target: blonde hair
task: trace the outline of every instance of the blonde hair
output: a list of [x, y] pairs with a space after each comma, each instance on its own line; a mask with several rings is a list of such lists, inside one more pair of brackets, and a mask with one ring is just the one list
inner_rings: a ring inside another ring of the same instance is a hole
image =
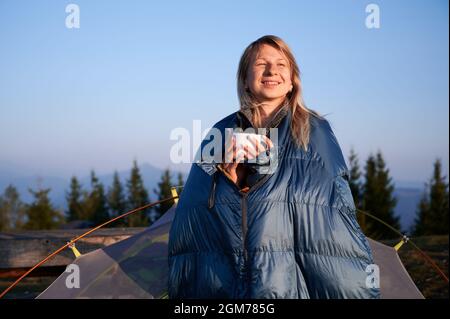
[[241, 110], [251, 109], [253, 124], [257, 127], [261, 127], [261, 122], [260, 109], [261, 103], [258, 102], [250, 91], [246, 87], [247, 73], [253, 56], [257, 54], [260, 48], [264, 44], [269, 45], [282, 52], [288, 60], [291, 70], [291, 79], [293, 87], [291, 91], [287, 94], [284, 103], [288, 103], [292, 114], [291, 125], [291, 132], [293, 139], [298, 147], [302, 147], [306, 150], [309, 143], [310, 133], [310, 115], [321, 117], [318, 113], [306, 107], [302, 97], [302, 92], [300, 76], [300, 71], [294, 56], [287, 44], [279, 37], [272, 35], [266, 35], [251, 43], [245, 50], [241, 57], [237, 73], [237, 88], [240, 105]]

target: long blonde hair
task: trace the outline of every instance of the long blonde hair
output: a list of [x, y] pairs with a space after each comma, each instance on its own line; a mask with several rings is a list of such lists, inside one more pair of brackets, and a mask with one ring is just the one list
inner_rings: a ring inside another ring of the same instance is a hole
[[284, 103], [288, 103], [291, 110], [292, 117], [291, 122], [291, 133], [294, 140], [298, 147], [302, 147], [306, 150], [309, 143], [310, 133], [310, 115], [321, 117], [318, 113], [307, 108], [304, 103], [302, 96], [302, 92], [300, 76], [300, 71], [294, 56], [291, 50], [285, 42], [279, 37], [272, 35], [266, 35], [251, 43], [245, 50], [241, 57], [237, 73], [237, 86], [238, 96], [240, 103], [240, 109], [245, 110], [250, 109], [252, 113], [253, 123], [256, 127], [261, 127], [261, 122], [260, 109], [261, 103], [258, 102], [250, 91], [246, 88], [247, 72], [253, 57], [257, 53], [263, 44], [269, 45], [282, 52], [288, 60], [291, 70], [291, 79], [293, 87], [291, 91], [287, 94]]

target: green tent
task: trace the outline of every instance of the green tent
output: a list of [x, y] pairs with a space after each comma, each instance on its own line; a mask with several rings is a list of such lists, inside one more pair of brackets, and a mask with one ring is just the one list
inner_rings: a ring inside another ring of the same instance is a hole
[[[176, 204], [149, 228], [131, 237], [111, 245], [77, 257], [73, 264], [79, 266], [79, 288], [73, 287], [74, 268], [70, 268], [56, 279], [48, 288], [37, 297], [41, 299], [104, 298], [166, 298], [168, 271], [167, 255], [168, 235], [175, 211]], [[410, 277], [403, 265], [395, 249], [373, 240], [369, 239], [369, 243], [372, 249], [375, 263], [379, 268], [381, 296], [386, 299], [420, 299], [424, 298]]]

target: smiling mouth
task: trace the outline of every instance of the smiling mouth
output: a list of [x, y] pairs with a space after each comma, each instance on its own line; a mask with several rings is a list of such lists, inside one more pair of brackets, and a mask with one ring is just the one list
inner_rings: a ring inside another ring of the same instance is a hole
[[261, 83], [266, 87], [274, 87], [279, 85], [280, 83], [281, 85], [281, 82], [275, 81], [262, 81]]

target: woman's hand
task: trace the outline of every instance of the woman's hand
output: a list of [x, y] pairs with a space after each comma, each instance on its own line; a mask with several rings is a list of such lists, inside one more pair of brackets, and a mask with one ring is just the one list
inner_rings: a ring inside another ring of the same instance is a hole
[[235, 184], [239, 185], [240, 179], [242, 176], [242, 170], [238, 170], [238, 164], [245, 160], [249, 160], [257, 158], [260, 153], [268, 150], [273, 147], [273, 143], [267, 136], [263, 136], [263, 140], [266, 145], [266, 148], [257, 137], [251, 137], [249, 141], [251, 143], [246, 143], [246, 145], [240, 145], [237, 147], [236, 141], [236, 137], [233, 135], [231, 135], [231, 142], [225, 144], [230, 146], [226, 150], [225, 158], [233, 161], [223, 163], [222, 167], [229, 177]]

